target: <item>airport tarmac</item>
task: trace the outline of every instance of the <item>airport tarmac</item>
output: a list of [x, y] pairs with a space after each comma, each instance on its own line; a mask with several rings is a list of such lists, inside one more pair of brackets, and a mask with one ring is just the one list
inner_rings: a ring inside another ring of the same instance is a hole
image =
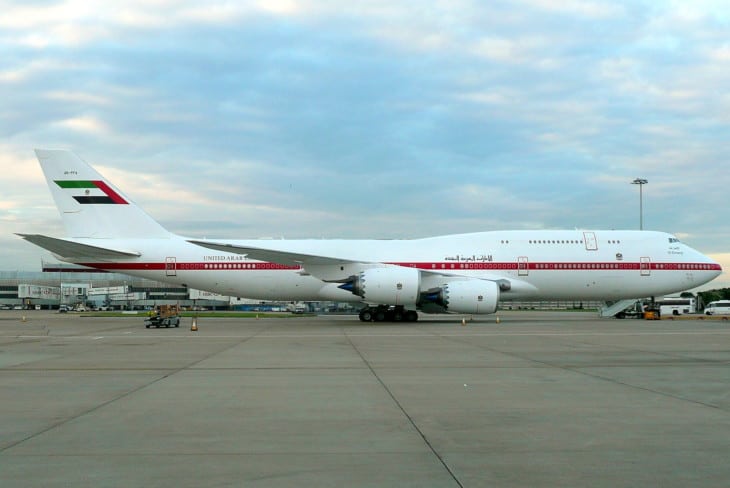
[[249, 487], [549, 487], [726, 486], [730, 485], [730, 325], [727, 321], [653, 321], [598, 319], [591, 313], [505, 312], [461, 326], [461, 317], [425, 316], [416, 324], [363, 324], [355, 317], [313, 317], [289, 319], [200, 318], [195, 332], [188, 317], [178, 329], [144, 329], [141, 317], [91, 318], [31, 311], [23, 323], [19, 311], [0, 312], [0, 485], [4, 487], [103, 487], [107, 486], [184, 487], [244, 486]]

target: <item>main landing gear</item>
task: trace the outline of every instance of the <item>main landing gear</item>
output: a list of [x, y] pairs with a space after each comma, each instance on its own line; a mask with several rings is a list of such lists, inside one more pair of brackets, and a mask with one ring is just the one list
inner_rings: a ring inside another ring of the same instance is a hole
[[359, 319], [364, 322], [368, 322], [372, 321], [377, 322], [402, 322], [416, 322], [418, 319], [418, 315], [416, 311], [412, 310], [405, 310], [403, 306], [393, 306], [382, 305], [375, 307], [371, 307], [367, 306], [359, 312]]

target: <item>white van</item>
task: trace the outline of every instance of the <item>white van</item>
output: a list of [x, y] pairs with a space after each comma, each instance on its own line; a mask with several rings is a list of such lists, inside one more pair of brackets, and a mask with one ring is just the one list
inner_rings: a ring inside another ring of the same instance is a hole
[[730, 300], [722, 300], [720, 301], [715, 301], [711, 302], [705, 307], [704, 312], [707, 315], [715, 315], [730, 314]]

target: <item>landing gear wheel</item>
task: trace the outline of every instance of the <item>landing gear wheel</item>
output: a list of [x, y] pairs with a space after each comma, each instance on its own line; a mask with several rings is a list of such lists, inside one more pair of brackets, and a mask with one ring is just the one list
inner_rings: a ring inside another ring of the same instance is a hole
[[382, 310], [377, 310], [374, 315], [373, 319], [377, 322], [382, 322], [386, 320], [386, 312]]
[[417, 312], [412, 310], [409, 310], [405, 312], [404, 318], [406, 322], [415, 322], [418, 320], [418, 316]]
[[361, 310], [359, 314], [359, 319], [364, 322], [369, 322], [373, 320], [373, 316], [372, 311], [368, 308], [364, 308], [366, 309]]

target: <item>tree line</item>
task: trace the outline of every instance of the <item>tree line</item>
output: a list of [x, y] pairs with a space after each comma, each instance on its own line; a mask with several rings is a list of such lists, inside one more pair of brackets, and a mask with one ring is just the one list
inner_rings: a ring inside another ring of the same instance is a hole
[[705, 305], [711, 302], [721, 300], [730, 300], [730, 288], [720, 288], [722, 289], [717, 289], [699, 292], [697, 294], [698, 298], [699, 296], [702, 304]]

